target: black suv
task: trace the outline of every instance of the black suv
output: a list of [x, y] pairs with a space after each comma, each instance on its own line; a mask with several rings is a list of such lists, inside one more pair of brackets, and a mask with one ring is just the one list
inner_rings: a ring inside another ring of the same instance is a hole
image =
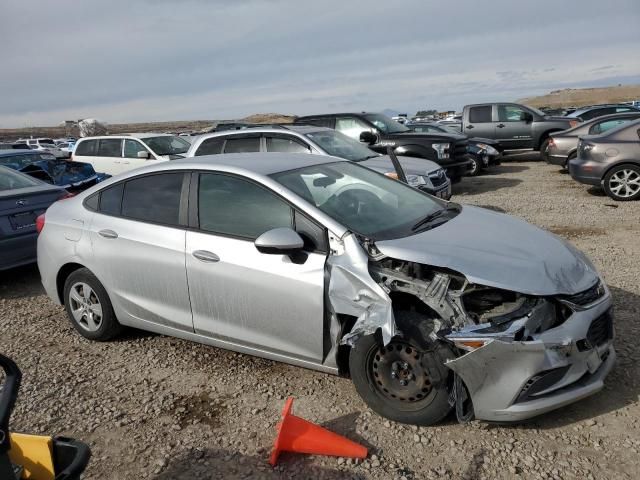
[[468, 141], [466, 136], [446, 133], [415, 133], [406, 127], [386, 116], [378, 113], [364, 113], [344, 113], [317, 115], [298, 117], [294, 123], [327, 127], [337, 130], [350, 137], [367, 144], [373, 150], [380, 153], [387, 153], [388, 147], [392, 147], [397, 155], [429, 159], [442, 166], [453, 183], [460, 181], [461, 177], [467, 174], [471, 164], [471, 160], [467, 153], [467, 147]]

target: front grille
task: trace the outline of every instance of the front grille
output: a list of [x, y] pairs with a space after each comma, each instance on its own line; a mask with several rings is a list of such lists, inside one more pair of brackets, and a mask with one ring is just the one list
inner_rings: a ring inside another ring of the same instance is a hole
[[587, 339], [592, 347], [602, 345], [613, 338], [613, 317], [610, 311], [608, 311], [594, 320], [589, 327], [587, 334]]
[[566, 295], [560, 296], [561, 299], [569, 302], [573, 304], [582, 306], [587, 305], [594, 302], [603, 296], [604, 296], [605, 292], [604, 285], [600, 282], [598, 282], [588, 289], [573, 295]]
[[445, 170], [438, 170], [438, 171], [428, 174], [428, 176], [433, 186], [434, 187], [438, 187], [446, 183], [447, 179], [446, 175], [444, 171]]

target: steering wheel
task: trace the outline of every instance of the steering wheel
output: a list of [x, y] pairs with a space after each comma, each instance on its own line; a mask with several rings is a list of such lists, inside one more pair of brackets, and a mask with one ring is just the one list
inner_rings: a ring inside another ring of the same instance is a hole
[[380, 200], [377, 196], [368, 190], [356, 188], [351, 188], [349, 185], [342, 188], [340, 192], [336, 194], [336, 201], [343, 213], [349, 215], [358, 215], [363, 213], [363, 209], [367, 208], [372, 209], [374, 205], [379, 204]]

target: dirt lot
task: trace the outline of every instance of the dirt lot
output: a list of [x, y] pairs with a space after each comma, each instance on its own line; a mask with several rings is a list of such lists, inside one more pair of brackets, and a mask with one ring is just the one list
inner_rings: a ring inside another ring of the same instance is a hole
[[[63, 311], [44, 296], [35, 266], [1, 274], [0, 284], [0, 350], [17, 360], [24, 373], [24, 385], [13, 420], [14, 431], [63, 434], [88, 441], [94, 453], [86, 478], [96, 479], [303, 478], [499, 478], [541, 478], [566, 479], [637, 478], [640, 470], [640, 368], [637, 341], [640, 336], [640, 203], [616, 203], [575, 183], [555, 167], [519, 159], [456, 186], [454, 200], [506, 211], [567, 238], [590, 255], [609, 283], [615, 298], [618, 362], [601, 394], [519, 426], [501, 426], [476, 422], [459, 426], [452, 417], [437, 427], [417, 428], [389, 422], [368, 410], [347, 380], [170, 338], [136, 332], [109, 344], [90, 343], [74, 333]], [[285, 454], [275, 471], [266, 462], [285, 397], [296, 396], [295, 413], [370, 446], [370, 459], [362, 461]]]

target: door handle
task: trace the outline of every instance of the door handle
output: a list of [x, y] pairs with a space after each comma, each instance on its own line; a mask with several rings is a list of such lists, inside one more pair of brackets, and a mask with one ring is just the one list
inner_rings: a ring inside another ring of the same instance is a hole
[[497, 128], [504, 128], [505, 126], [505, 125], [501, 123], [497, 125]]
[[469, 129], [473, 129], [475, 127], [473, 125], [469, 125], [465, 128]]
[[107, 229], [105, 230], [101, 230], [97, 233], [103, 237], [109, 239], [113, 239], [118, 238], [118, 234], [115, 231]]
[[217, 255], [211, 252], [203, 250], [197, 250], [192, 253], [194, 257], [204, 262], [208, 262], [213, 263], [218, 262], [220, 259]]

